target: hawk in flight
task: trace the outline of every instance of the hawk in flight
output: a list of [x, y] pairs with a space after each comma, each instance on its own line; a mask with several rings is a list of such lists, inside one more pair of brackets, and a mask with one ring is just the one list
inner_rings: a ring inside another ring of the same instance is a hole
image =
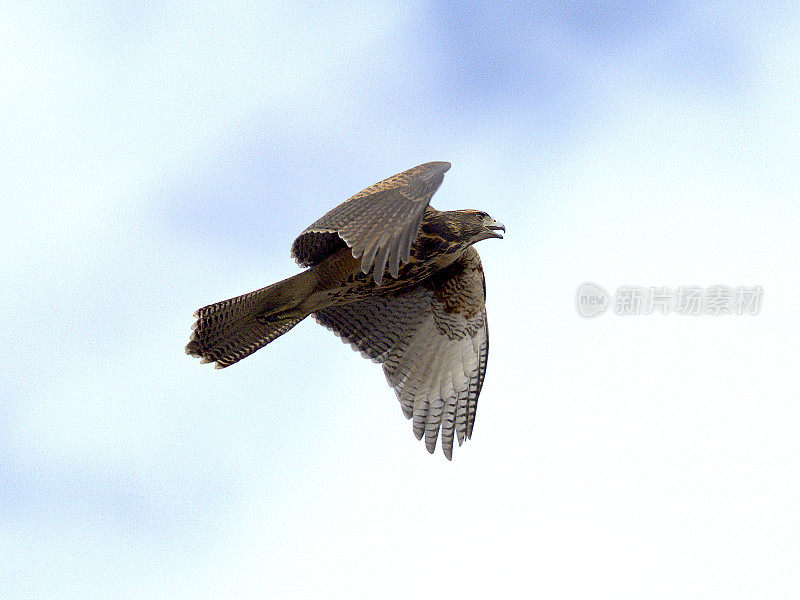
[[199, 309], [186, 352], [222, 369], [254, 353], [310, 315], [366, 357], [382, 364], [389, 385], [395, 390], [406, 418], [413, 419], [413, 430], [418, 440], [424, 436], [427, 450], [433, 454], [440, 431], [443, 451], [448, 460], [452, 458], [454, 434], [460, 444], [471, 436], [487, 363], [489, 345], [485, 301], [485, 282], [479, 255], [471, 244], [489, 238], [502, 238], [505, 227], [484, 212], [475, 210], [438, 211], [428, 205], [450, 165], [446, 162], [430, 162], [393, 176], [362, 190], [308, 227], [293, 243], [292, 256], [307, 270], [265, 288]]

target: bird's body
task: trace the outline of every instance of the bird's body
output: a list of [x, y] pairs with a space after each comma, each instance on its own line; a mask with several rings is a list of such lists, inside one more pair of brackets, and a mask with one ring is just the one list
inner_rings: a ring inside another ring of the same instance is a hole
[[376, 283], [374, 276], [363, 272], [360, 259], [356, 259], [343, 241], [339, 250], [334, 250], [321, 261], [303, 273], [315, 275], [315, 290], [308, 298], [306, 307], [309, 314], [321, 308], [362, 300], [372, 296], [398, 294], [422, 284], [440, 271], [448, 267], [460, 258], [469, 246], [458, 235], [453, 226], [457, 221], [452, 218], [458, 211], [447, 213], [428, 207], [417, 237], [411, 246], [409, 261], [399, 266], [397, 278], [384, 278], [380, 285]]
[[225, 368], [271, 342], [311, 314], [365, 356], [383, 364], [389, 383], [395, 388], [406, 416], [413, 417], [417, 438], [425, 434], [427, 450], [433, 452], [440, 427], [446, 457], [451, 458], [454, 431], [460, 443], [470, 436], [488, 353], [488, 336], [485, 314], [485, 287], [480, 258], [471, 244], [483, 238], [502, 237], [495, 231], [504, 227], [479, 211], [439, 211], [427, 205], [450, 163], [427, 163], [373, 185], [333, 210], [304, 231], [293, 244], [292, 255], [308, 270], [265, 288], [200, 309], [187, 352]]

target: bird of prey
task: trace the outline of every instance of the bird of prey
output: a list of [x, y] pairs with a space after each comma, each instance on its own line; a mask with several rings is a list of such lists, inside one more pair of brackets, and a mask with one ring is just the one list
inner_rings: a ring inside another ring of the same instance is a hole
[[422, 164], [370, 186], [330, 211], [302, 232], [293, 244], [291, 254], [307, 270], [271, 286], [198, 309], [187, 353], [222, 368], [243, 359], [291, 329], [310, 314], [367, 358], [381, 364], [390, 386], [395, 390], [406, 418], [413, 419], [413, 430], [418, 440], [424, 436], [427, 450], [433, 454], [440, 430], [444, 455], [452, 460], [454, 433], [459, 444], [472, 435], [478, 399], [486, 372], [489, 344], [485, 303], [485, 282], [480, 257], [471, 244], [489, 238], [502, 238], [506, 227], [479, 210], [438, 211], [428, 205], [450, 165], [447, 161]]

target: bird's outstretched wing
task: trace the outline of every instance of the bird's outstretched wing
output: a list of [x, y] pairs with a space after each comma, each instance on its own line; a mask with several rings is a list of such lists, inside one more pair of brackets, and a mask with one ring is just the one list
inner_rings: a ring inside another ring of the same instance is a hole
[[303, 267], [316, 264], [340, 247], [342, 240], [350, 247], [355, 258], [362, 258], [361, 269], [367, 274], [374, 266], [373, 277], [376, 283], [381, 284], [388, 263], [390, 274], [397, 279], [400, 262], [408, 262], [411, 245], [418, 233], [419, 227], [431, 198], [442, 182], [444, 174], [450, 167], [450, 162], [431, 162], [413, 168], [384, 180], [365, 189], [330, 211], [306, 229], [293, 243], [292, 255]]
[[315, 313], [316, 320], [333, 331], [366, 357], [382, 364], [389, 384], [394, 388], [407, 418], [413, 418], [413, 428], [417, 439], [425, 438], [426, 448], [433, 454], [440, 429], [442, 450], [448, 459], [452, 458], [454, 433], [460, 444], [472, 435], [478, 399], [483, 383], [488, 357], [489, 342], [485, 306], [485, 288], [483, 272], [477, 251], [470, 247], [458, 261], [438, 274], [430, 283], [399, 295], [378, 296], [354, 303], [326, 308]]

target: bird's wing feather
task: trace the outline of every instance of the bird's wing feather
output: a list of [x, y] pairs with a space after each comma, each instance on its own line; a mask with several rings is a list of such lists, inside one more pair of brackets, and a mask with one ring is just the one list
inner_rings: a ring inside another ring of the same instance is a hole
[[409, 261], [410, 247], [418, 233], [421, 222], [431, 198], [442, 182], [445, 173], [451, 166], [446, 162], [433, 162], [418, 166], [384, 180], [365, 189], [330, 211], [300, 234], [292, 245], [292, 255], [302, 266], [310, 266], [317, 263], [342, 246], [342, 241], [352, 249], [353, 256], [362, 259], [361, 268], [365, 274], [374, 268], [373, 276], [377, 284], [381, 282], [388, 264], [391, 275], [396, 278], [401, 261]]
[[361, 301], [320, 310], [314, 315], [318, 322], [332, 330], [366, 357], [382, 364], [389, 384], [394, 388], [406, 417], [413, 420], [414, 433], [419, 440], [424, 436], [427, 450], [433, 453], [440, 430], [443, 450], [448, 459], [452, 458], [454, 434], [460, 444], [472, 434], [479, 395], [482, 387], [487, 363], [489, 342], [485, 306], [485, 291], [483, 274], [478, 253], [471, 246], [456, 263], [436, 276], [431, 284], [399, 295], [374, 297]]

